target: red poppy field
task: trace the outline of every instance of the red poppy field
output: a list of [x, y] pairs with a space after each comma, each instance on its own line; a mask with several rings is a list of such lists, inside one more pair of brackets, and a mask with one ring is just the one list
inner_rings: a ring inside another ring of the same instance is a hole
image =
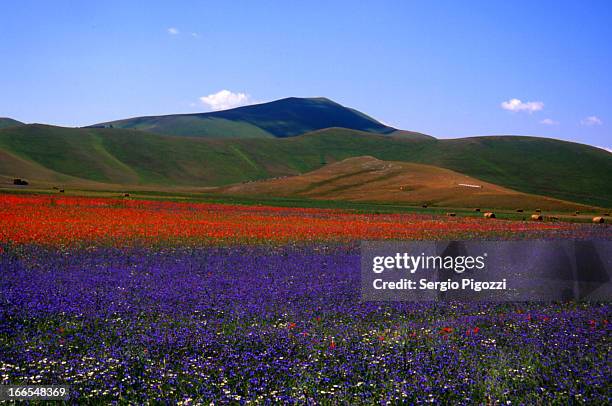
[[575, 237], [593, 232], [592, 228], [564, 223], [523, 222], [461, 217], [452, 218], [419, 214], [359, 214], [340, 210], [175, 202], [72, 197], [0, 195], [0, 241], [19, 244], [70, 245], [84, 243], [122, 245], [160, 243], [242, 243], [246, 242], [263, 243], [341, 241], [396, 239], [510, 238], [571, 235]]

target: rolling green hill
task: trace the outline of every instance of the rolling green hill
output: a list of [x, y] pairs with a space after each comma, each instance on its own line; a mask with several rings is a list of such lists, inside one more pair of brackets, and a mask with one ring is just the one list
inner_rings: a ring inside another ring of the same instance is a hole
[[[451, 140], [426, 139], [406, 133], [383, 135], [337, 128], [326, 129], [295, 137], [283, 138], [210, 139], [191, 137], [164, 136], [133, 130], [86, 128], [76, 129], [38, 125], [24, 125], [0, 130], [0, 175], [25, 178], [31, 180], [54, 178], [69, 183], [82, 181], [132, 185], [149, 185], [157, 187], [222, 185], [253, 180], [304, 173], [350, 157], [369, 155], [382, 160], [421, 163], [449, 169], [488, 182], [519, 191], [612, 208], [612, 154], [594, 147], [544, 138], [507, 136], [479, 137]], [[20, 167], [9, 163], [20, 162]]]
[[340, 127], [379, 133], [389, 133], [395, 130], [354, 109], [348, 108], [325, 98], [298, 98], [292, 97], [271, 102], [247, 106], [221, 111], [205, 113], [139, 117], [97, 124], [91, 127], [108, 127], [141, 130], [166, 135], [193, 136], [213, 138], [258, 138], [291, 137], [315, 130], [332, 127]]
[[23, 125], [25, 124], [21, 122], [10, 118], [4, 117], [0, 117], [0, 128], [3, 128], [15, 126]]
[[379, 160], [370, 156], [362, 156], [349, 158], [300, 175], [230, 185], [219, 188], [216, 193], [230, 196], [263, 197], [301, 198], [358, 202], [375, 202], [387, 204], [407, 203], [411, 205], [423, 205], [445, 207], [477, 207], [503, 209], [524, 208], [571, 212], [589, 210], [579, 204], [543, 196], [518, 192], [446, 169], [424, 164]]

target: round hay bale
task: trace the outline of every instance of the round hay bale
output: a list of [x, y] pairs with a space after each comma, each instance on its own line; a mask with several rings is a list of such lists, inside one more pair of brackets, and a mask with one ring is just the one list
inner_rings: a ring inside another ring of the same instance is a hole
[[447, 211], [446, 216], [453, 217], [457, 216], [456, 215], [456, 213], [452, 212], [448, 212]]
[[525, 211], [522, 209], [516, 209], [516, 212], [519, 213], [521, 213]]
[[531, 216], [531, 220], [534, 221], [543, 221], [543, 219], [542, 215], [538, 214], [532, 214]]
[[592, 220], [593, 223], [601, 224], [605, 223], [605, 219], [601, 216], [596, 216], [598, 217], [594, 217]]
[[496, 218], [496, 217], [495, 213], [491, 212], [486, 212], [485, 214], [484, 212], [484, 217], [488, 219], [492, 219]]
[[580, 213], [580, 211], [575, 211], [575, 215], [579, 215]]
[[130, 197], [130, 194], [128, 193], [124, 193], [124, 197]]
[[479, 212], [482, 210], [480, 208], [476, 208], [475, 207], [474, 212]]
[[422, 207], [422, 208], [426, 208], [429, 206], [427, 204], [423, 204]]
[[541, 209], [535, 209], [536, 214], [537, 213], [541, 213]]
[[60, 193], [65, 193], [65, 190], [64, 189], [60, 189], [59, 192]]

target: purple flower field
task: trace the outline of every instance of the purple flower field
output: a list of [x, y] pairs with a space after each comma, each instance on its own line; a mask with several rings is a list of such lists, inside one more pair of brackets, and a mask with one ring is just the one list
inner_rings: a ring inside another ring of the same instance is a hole
[[278, 247], [245, 246], [193, 248], [122, 249], [106, 248], [64, 250], [25, 245], [4, 249], [0, 257], [0, 384], [68, 384], [76, 401], [196, 403], [200, 402], [241, 403], [252, 401], [264, 403], [427, 403], [610, 403], [610, 320], [612, 309], [609, 304], [531, 304], [359, 303], [359, 248], [346, 245], [286, 246]]

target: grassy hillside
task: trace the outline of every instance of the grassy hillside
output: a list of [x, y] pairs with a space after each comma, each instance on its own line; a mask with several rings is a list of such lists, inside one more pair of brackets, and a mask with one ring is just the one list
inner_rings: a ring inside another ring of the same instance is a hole
[[114, 129], [74, 129], [37, 125], [27, 125], [0, 130], [0, 150], [24, 163], [18, 174], [12, 165], [0, 165], [1, 175], [36, 179], [44, 168], [47, 176], [78, 178], [83, 180], [127, 185], [190, 186], [222, 185], [253, 180], [304, 173], [350, 157], [369, 155], [382, 160], [422, 163], [450, 169], [481, 180], [523, 192], [549, 196], [594, 205], [612, 207], [612, 153], [584, 145], [554, 140], [528, 137], [482, 137], [453, 140], [424, 139], [403, 134], [386, 136], [343, 129], [327, 129], [291, 138], [230, 139], [212, 139], [164, 136], [138, 131]]
[[23, 125], [25, 124], [21, 122], [13, 119], [4, 117], [0, 117], [0, 128], [3, 128], [15, 126]]
[[250, 123], [242, 121], [233, 121], [217, 117], [213, 117], [193, 115], [176, 115], [172, 116], [144, 117], [116, 121], [105, 125], [111, 126], [115, 128], [140, 130], [160, 134], [182, 136], [194, 136], [210, 138], [270, 138], [274, 137], [272, 134]]
[[358, 111], [343, 106], [325, 98], [287, 98], [276, 101], [215, 112], [191, 114], [139, 117], [98, 124], [97, 126], [111, 126], [115, 128], [136, 129], [165, 135], [194, 136], [213, 138], [246, 138], [289, 137], [324, 128], [338, 127], [382, 133], [389, 133], [395, 130]]
[[407, 160], [444, 167], [513, 189], [529, 193], [553, 196], [561, 199], [579, 201], [608, 207], [612, 206], [612, 154], [597, 148], [581, 144], [534, 137], [490, 136], [436, 141], [428, 145], [427, 149], [419, 153], [409, 154]]
[[392, 161], [382, 161], [372, 157], [362, 156], [343, 160], [302, 175], [264, 180], [219, 188], [219, 193], [234, 196], [302, 198], [325, 200], [331, 199], [355, 202], [377, 202], [418, 205], [426, 204], [443, 207], [515, 208], [569, 211], [589, 209], [576, 204], [552, 198], [518, 192], [449, 170], [429, 165]]

